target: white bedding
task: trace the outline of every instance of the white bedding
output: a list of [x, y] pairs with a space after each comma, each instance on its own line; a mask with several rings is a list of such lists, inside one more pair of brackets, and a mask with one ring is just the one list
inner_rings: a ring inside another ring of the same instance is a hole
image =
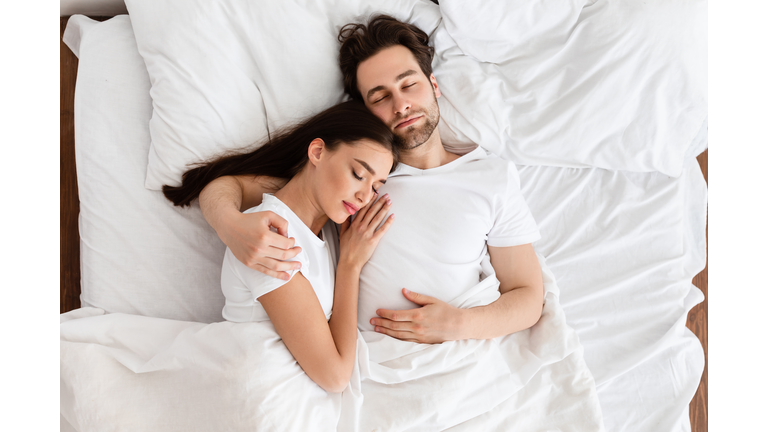
[[[164, 430], [190, 430], [216, 420], [218, 430], [256, 422], [295, 420], [299, 430], [316, 422], [335, 422], [329, 414], [345, 403], [345, 421], [355, 418], [354, 379], [366, 390], [366, 371], [358, 368], [346, 400], [318, 393], [285, 350], [269, 359], [271, 365], [291, 365], [270, 376], [256, 347], [281, 345], [270, 328], [219, 323], [223, 300], [217, 283], [224, 247], [196, 209], [174, 209], [158, 192], [144, 189], [149, 147], [150, 81], [134, 41], [129, 19], [123, 16], [98, 24], [81, 17], [72, 17], [65, 40], [80, 57], [76, 103], [76, 130], [84, 307], [62, 317], [62, 414], [79, 430], [104, 430], [106, 424], [140, 428], [139, 421]], [[700, 344], [684, 326], [688, 310], [703, 297], [689, 282], [704, 266], [706, 187], [693, 157], [706, 146], [706, 118], [695, 115], [664, 137], [674, 149], [662, 169], [658, 158], [635, 160], [632, 151], [609, 154], [640, 172], [630, 172], [595, 168], [519, 167], [523, 191], [543, 236], [535, 245], [558, 282], [550, 284], [545, 317], [530, 331], [508, 337], [495, 348], [512, 371], [494, 407], [480, 391], [470, 418], [453, 428], [459, 430], [574, 430], [599, 430], [600, 411], [607, 431], [690, 430], [687, 406], [697, 387], [704, 363]], [[500, 110], [483, 117], [453, 121], [461, 105], [451, 96], [440, 100], [448, 137], [480, 137], [503, 151], [508, 136], [495, 139], [487, 135], [491, 122], [504, 123], [516, 117]], [[466, 84], [438, 76], [444, 94], [466, 89]], [[474, 96], [505, 86], [488, 75]], [[247, 384], [264, 378], [275, 392], [259, 393]], [[602, 151], [591, 159], [561, 164], [601, 166]], [[447, 23], [436, 30], [435, 37], [457, 37]], [[455, 47], [444, 52], [455, 57], [453, 65], [467, 64]], [[416, 412], [406, 410], [400, 421], [418, 423]], [[444, 422], [447, 426], [468, 411], [456, 410]], [[564, 142], [560, 141], [561, 157], [575, 156]], [[285, 401], [295, 394], [305, 395], [297, 406]], [[534, 338], [537, 329], [551, 329], [544, 340]], [[381, 341], [359, 341], [374, 352]], [[414, 382], [401, 387], [405, 395], [413, 395]], [[564, 112], [573, 127], [574, 105]], [[545, 352], [550, 356], [525, 357], [524, 352]], [[459, 4], [444, 0], [441, 9]], [[666, 95], [658, 94], [656, 102], [663, 105]], [[664, 156], [664, 145], [652, 149]], [[305, 418], [296, 412], [312, 412]]]
[[[61, 334], [62, 378], [62, 417], [78, 431], [103, 431], [105, 424], [116, 425], [114, 429], [181, 431], [232, 430], [329, 430], [352, 431], [385, 430], [409, 431], [442, 430], [453, 427], [465, 430], [510, 430], [522, 419], [542, 431], [544, 423], [563, 431], [602, 431], [603, 427], [594, 382], [584, 362], [583, 353], [575, 332], [567, 325], [558, 299], [559, 289], [543, 262], [546, 302], [541, 320], [531, 329], [498, 339], [457, 341], [434, 345], [403, 342], [371, 332], [358, 333], [358, 359], [349, 387], [341, 394], [326, 394], [304, 374], [269, 322], [204, 324], [122, 314], [104, 314], [102, 309], [88, 308], [62, 315]], [[492, 274], [453, 304], [459, 308], [486, 304], [498, 297], [498, 284], [487, 261], [483, 267]], [[529, 391], [525, 397], [514, 397], [534, 379], [538, 391]], [[573, 413], [552, 419], [552, 410]]]

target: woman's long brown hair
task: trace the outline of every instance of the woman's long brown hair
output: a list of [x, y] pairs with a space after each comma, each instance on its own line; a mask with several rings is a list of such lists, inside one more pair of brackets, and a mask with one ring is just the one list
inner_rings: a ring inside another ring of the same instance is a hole
[[265, 143], [252, 152], [236, 154], [226, 154], [209, 161], [198, 164], [183, 174], [181, 186], [163, 185], [164, 196], [178, 206], [188, 206], [200, 193], [207, 184], [220, 177], [242, 175], [265, 176], [285, 179], [289, 179], [298, 174], [308, 161], [308, 148], [311, 141], [317, 138], [323, 139], [326, 148], [332, 151], [342, 144], [352, 144], [363, 139], [370, 140], [391, 151], [394, 159], [392, 170], [396, 167], [399, 155], [393, 132], [360, 102], [348, 101], [332, 107], [292, 127], [279, 131]]

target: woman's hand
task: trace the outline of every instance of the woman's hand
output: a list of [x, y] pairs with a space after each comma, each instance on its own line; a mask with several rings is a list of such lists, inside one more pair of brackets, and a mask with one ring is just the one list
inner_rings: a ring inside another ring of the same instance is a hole
[[358, 270], [369, 260], [380, 239], [389, 228], [394, 221], [394, 214], [390, 215], [381, 226], [391, 205], [391, 201], [387, 193], [377, 200], [373, 200], [358, 211], [353, 221], [349, 218], [341, 225], [340, 242], [340, 264], [348, 265]]

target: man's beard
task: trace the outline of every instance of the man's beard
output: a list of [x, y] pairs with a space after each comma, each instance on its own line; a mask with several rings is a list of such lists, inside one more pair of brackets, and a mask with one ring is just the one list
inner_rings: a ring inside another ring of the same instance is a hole
[[[418, 147], [426, 142], [433, 133], [439, 122], [439, 108], [435, 96], [432, 104], [425, 109], [414, 113], [410, 113], [410, 115], [419, 114], [423, 114], [425, 121], [421, 127], [413, 126], [409, 126], [400, 131], [395, 130], [395, 140], [397, 145], [403, 150], [411, 150]], [[408, 116], [396, 120], [397, 123]], [[435, 95], [433, 88], [433, 97]]]

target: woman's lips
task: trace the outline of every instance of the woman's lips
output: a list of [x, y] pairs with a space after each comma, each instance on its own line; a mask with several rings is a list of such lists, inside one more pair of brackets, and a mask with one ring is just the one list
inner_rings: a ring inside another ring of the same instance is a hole
[[397, 123], [396, 129], [399, 128], [406, 127], [414, 123], [418, 120], [424, 116], [422, 115], [415, 117], [398, 124]]
[[350, 204], [345, 201], [343, 201], [343, 203], [346, 209], [349, 213], [350, 215], [354, 215], [359, 209], [356, 207]]

